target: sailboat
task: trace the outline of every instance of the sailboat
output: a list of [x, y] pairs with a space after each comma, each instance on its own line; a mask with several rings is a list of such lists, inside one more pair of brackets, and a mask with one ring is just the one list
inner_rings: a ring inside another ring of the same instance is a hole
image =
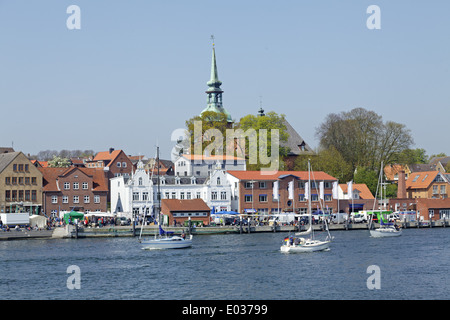
[[142, 231], [143, 223], [141, 227], [141, 232], [139, 237], [139, 241], [143, 249], [174, 249], [187, 248], [192, 246], [193, 235], [186, 237], [184, 233], [180, 236], [176, 236], [173, 232], [169, 232], [164, 230], [161, 225], [160, 213], [161, 209], [160, 199], [160, 185], [159, 162], [159, 147], [157, 147], [157, 173], [158, 171], [157, 180], [157, 205], [156, 210], [158, 223], [159, 227], [159, 234], [155, 234], [154, 238], [147, 239], [145, 240], [141, 240]]
[[[391, 213], [391, 211], [383, 210], [375, 211], [375, 201], [374, 204], [374, 209], [372, 213], [377, 214], [380, 224], [379, 228], [372, 229], [373, 215], [370, 220], [369, 229], [371, 237], [379, 238], [384, 237], [396, 237], [402, 235], [402, 229], [394, 223], [385, 222], [383, 218], [383, 213]], [[379, 179], [379, 184], [376, 188], [380, 187], [380, 199], [383, 199], [383, 194], [382, 190], [384, 185], [383, 182], [383, 163], [382, 161]], [[376, 202], [376, 195], [375, 200]], [[378, 194], [378, 189], [377, 192]]]
[[[314, 232], [312, 224], [311, 196], [308, 196], [308, 204], [309, 226], [308, 230], [303, 232], [295, 233], [295, 237], [293, 236], [286, 237], [283, 241], [283, 244], [280, 249], [283, 252], [310, 252], [321, 251], [325, 250], [329, 248], [331, 244], [331, 238], [327, 224], [326, 228], [328, 235], [325, 240], [320, 240], [314, 239]], [[308, 161], [308, 190], [310, 185], [310, 164]], [[302, 237], [304, 236], [310, 236], [308, 237]]]

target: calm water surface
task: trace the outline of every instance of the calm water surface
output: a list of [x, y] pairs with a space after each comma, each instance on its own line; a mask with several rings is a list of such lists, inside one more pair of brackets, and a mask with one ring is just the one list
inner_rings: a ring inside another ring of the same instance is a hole
[[[3, 299], [145, 299], [251, 300], [344, 299], [448, 299], [450, 290], [448, 271], [450, 264], [450, 228], [429, 229], [406, 229], [401, 237], [380, 239], [370, 238], [368, 231], [336, 231], [332, 233], [335, 237], [331, 250], [317, 253], [287, 254], [279, 252], [281, 242], [287, 233], [275, 233], [195, 236], [193, 248], [177, 250], [142, 250], [135, 238], [119, 238], [0, 241], [0, 290]], [[381, 269], [381, 289], [369, 290], [367, 286], [367, 267], [375, 264]], [[72, 290], [67, 289], [67, 267], [77, 265], [81, 271], [81, 288]]]

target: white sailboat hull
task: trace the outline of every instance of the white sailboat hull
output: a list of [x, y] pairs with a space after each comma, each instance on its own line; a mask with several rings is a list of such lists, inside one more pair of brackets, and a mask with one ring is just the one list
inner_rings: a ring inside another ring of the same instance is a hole
[[370, 235], [373, 237], [379, 238], [382, 237], [394, 237], [399, 236], [402, 234], [402, 230], [401, 229], [389, 228], [379, 228], [371, 230], [370, 231]]
[[187, 248], [192, 246], [192, 240], [193, 236], [191, 234], [190, 237], [185, 239], [181, 237], [177, 236], [160, 238], [153, 239], [141, 241], [142, 248], [145, 249], [176, 249]]
[[312, 252], [321, 251], [325, 250], [329, 248], [331, 244], [331, 241], [308, 240], [307, 240], [303, 243], [299, 244], [292, 244], [287, 243], [280, 248], [282, 252]]

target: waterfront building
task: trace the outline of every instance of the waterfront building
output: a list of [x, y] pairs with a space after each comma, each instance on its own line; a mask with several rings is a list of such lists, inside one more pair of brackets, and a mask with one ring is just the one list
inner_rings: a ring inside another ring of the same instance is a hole
[[201, 199], [186, 199], [182, 200], [178, 199], [163, 199], [161, 202], [161, 212], [163, 215], [163, 221], [165, 225], [177, 225], [188, 226], [188, 221], [190, 220], [192, 224], [197, 226], [200, 225], [209, 225], [210, 221], [210, 207]]
[[[312, 209], [314, 211], [322, 210], [330, 212], [336, 212], [337, 208], [337, 197], [333, 197], [333, 185], [337, 179], [321, 171], [311, 171], [311, 191], [305, 190], [305, 184], [308, 180], [308, 172], [304, 171], [276, 171], [272, 172], [256, 171], [227, 171], [227, 179], [231, 183], [232, 199], [232, 210], [241, 213], [275, 214], [282, 212], [293, 212], [302, 214], [306, 214], [308, 205], [307, 196], [311, 195]], [[274, 190], [278, 190], [278, 197], [274, 194]]]
[[[159, 186], [161, 199], [176, 199], [181, 200], [202, 199], [210, 208], [214, 207], [216, 211], [224, 210], [228, 211], [231, 210], [231, 184], [227, 181], [225, 170], [221, 170], [221, 165], [217, 165], [212, 171], [208, 177], [183, 176], [175, 175], [165, 175], [160, 177], [160, 182]], [[154, 213], [155, 208], [158, 204], [157, 201], [158, 179], [154, 172], [148, 171], [144, 169], [144, 164], [139, 161], [137, 170], [130, 177], [120, 176], [111, 179], [111, 212], [130, 217], [132, 214], [143, 215], [150, 215]]]
[[104, 174], [102, 168], [89, 168], [70, 166], [72, 167], [53, 168], [47, 167], [38, 169], [42, 174], [43, 193], [42, 191], [43, 210], [46, 215], [58, 215], [62, 211], [70, 211], [74, 210], [86, 213], [91, 212], [107, 212], [108, 181]]
[[22, 152], [12, 152], [9, 150], [0, 154], [0, 213], [6, 213], [21, 212], [38, 213], [41, 211], [42, 203], [42, 174]]
[[375, 207], [377, 210], [382, 205], [378, 200], [375, 204], [375, 197], [369, 189], [366, 184], [360, 184], [352, 183], [352, 191], [350, 195], [348, 192], [348, 184], [339, 184], [338, 192], [339, 206], [339, 211], [348, 213], [361, 211], [364, 210], [371, 210]]
[[399, 171], [397, 198], [389, 200], [389, 209], [395, 211], [415, 211], [419, 220], [431, 220], [450, 219], [450, 202], [449, 193], [450, 181], [447, 175], [437, 171], [412, 172], [406, 180], [404, 171]]

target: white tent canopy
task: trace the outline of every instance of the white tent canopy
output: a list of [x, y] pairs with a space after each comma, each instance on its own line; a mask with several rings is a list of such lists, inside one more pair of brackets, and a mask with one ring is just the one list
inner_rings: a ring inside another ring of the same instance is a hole
[[38, 228], [46, 228], [47, 224], [47, 218], [43, 216], [39, 215], [33, 215], [31, 216], [30, 217], [30, 227], [34, 227], [37, 225]]

